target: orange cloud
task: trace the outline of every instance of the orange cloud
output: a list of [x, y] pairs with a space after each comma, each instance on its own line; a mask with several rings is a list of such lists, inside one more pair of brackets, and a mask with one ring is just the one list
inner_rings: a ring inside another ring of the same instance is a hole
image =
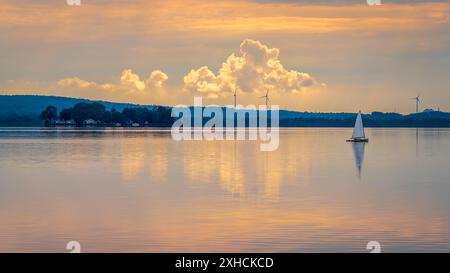
[[77, 77], [67, 78], [57, 81], [56, 88], [61, 92], [65, 94], [86, 94], [84, 97], [98, 99], [108, 99], [130, 101], [140, 101], [154, 97], [154, 93], [161, 91], [163, 88], [164, 83], [169, 77], [163, 72], [159, 70], [152, 71], [146, 80], [141, 80], [139, 76], [130, 69], [126, 69], [122, 71], [119, 81], [115, 83], [98, 83], [81, 79]]
[[365, 4], [341, 5], [297, 4], [289, 2], [279, 3], [261, 3], [243, 0], [196, 1], [192, 0], [173, 0], [102, 2], [86, 2], [77, 7], [40, 3], [22, 4], [9, 0], [0, 3], [0, 31], [11, 32], [11, 35], [21, 39], [38, 38], [58, 42], [79, 40], [84, 41], [100, 40], [123, 35], [137, 36], [170, 32], [205, 33], [220, 31], [224, 34], [274, 32], [323, 33], [349, 31], [366, 33], [370, 32], [425, 29], [448, 23], [450, 16], [450, 3], [383, 4], [374, 8]]
[[64, 88], [69, 87], [83, 89], [91, 88], [92, 89], [97, 89], [115, 91], [127, 92], [131, 93], [140, 92], [150, 92], [150, 88], [155, 87], [162, 87], [164, 82], [168, 79], [168, 76], [160, 70], [156, 70], [150, 73], [149, 78], [145, 81], [141, 80], [139, 76], [130, 69], [126, 69], [122, 71], [119, 83], [115, 84], [113, 83], [109, 83], [99, 84], [95, 82], [91, 82], [83, 80], [77, 77], [72, 78], [68, 78], [58, 81], [57, 85]]
[[[442, 73], [448, 68], [444, 58], [448, 48], [448, 25], [450, 21], [450, 2], [413, 2], [405, 4], [384, 4], [378, 7], [367, 6], [362, 0], [360, 4], [332, 5], [318, 4], [313, 1], [273, 1], [229, 0], [207, 1], [183, 0], [84, 1], [80, 7], [69, 7], [62, 1], [57, 5], [54, 1], [4, 0], [0, 2], [0, 58], [4, 63], [0, 85], [0, 92], [11, 94], [38, 92], [48, 94], [140, 103], [178, 104], [192, 103], [192, 92], [180, 92], [183, 88], [213, 99], [212, 103], [231, 103], [230, 95], [236, 85], [247, 92], [239, 96], [239, 103], [254, 103], [258, 99], [252, 92], [270, 87], [284, 92], [271, 94], [273, 101], [285, 108], [328, 111], [353, 110], [352, 101], [357, 98], [362, 107], [372, 110], [392, 111], [393, 107], [388, 101], [407, 96], [404, 91], [426, 84], [418, 78], [430, 78], [434, 83], [434, 102], [441, 104], [447, 79]], [[249, 59], [240, 52], [230, 56], [239, 42], [248, 37], [270, 41], [270, 45], [283, 50], [283, 63], [274, 61], [278, 58], [262, 50], [271, 60], [269, 65], [251, 65]], [[167, 75], [155, 71], [148, 75], [140, 77], [131, 71], [109, 84], [108, 76], [124, 67], [132, 67], [140, 71], [150, 68], [161, 67], [177, 77], [177, 85], [167, 86]], [[298, 98], [297, 93], [307, 89], [313, 76], [327, 82], [330, 91], [320, 89]], [[422, 69], [428, 73], [405, 82], [405, 76]], [[296, 69], [299, 64], [314, 72], [312, 76]], [[78, 78], [68, 78], [57, 83], [63, 75], [85, 75]], [[381, 72], [378, 76], [360, 74], [367, 70]], [[380, 98], [376, 105], [368, 94], [375, 94]], [[407, 100], [399, 111], [410, 111]], [[32, 83], [33, 78], [48, 82]], [[170, 87], [170, 96], [163, 91]], [[87, 81], [87, 75], [94, 77]]]

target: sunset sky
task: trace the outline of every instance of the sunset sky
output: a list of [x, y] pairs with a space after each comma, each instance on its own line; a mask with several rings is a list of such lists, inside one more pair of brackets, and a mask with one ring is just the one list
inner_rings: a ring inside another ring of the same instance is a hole
[[193, 95], [202, 95], [205, 102], [222, 105], [233, 103], [233, 89], [239, 88], [238, 101], [243, 104], [264, 104], [259, 97], [269, 88], [272, 102], [282, 108], [304, 111], [396, 111], [406, 113], [415, 111], [413, 97], [420, 93], [423, 97], [422, 107], [450, 111], [450, 1], [385, 0], [381, 6], [368, 6], [365, 0], [284, 0], [223, 0], [211, 1], [177, 0], [81, 0], [81, 6], [68, 6], [65, 0], [0, 0], [0, 94], [45, 94], [145, 104], [193, 104]]

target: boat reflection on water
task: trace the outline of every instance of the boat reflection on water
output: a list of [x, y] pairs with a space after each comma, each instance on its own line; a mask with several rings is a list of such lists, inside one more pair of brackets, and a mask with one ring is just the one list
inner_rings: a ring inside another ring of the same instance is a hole
[[364, 152], [366, 143], [364, 142], [354, 142], [352, 143], [354, 155], [356, 167], [357, 168], [358, 178], [361, 178], [361, 173], [363, 164], [364, 156]]

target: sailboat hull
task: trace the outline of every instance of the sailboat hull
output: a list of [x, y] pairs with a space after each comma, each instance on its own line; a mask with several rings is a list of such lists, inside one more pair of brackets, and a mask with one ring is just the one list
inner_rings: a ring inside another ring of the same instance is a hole
[[367, 138], [357, 138], [353, 139], [348, 139], [347, 142], [367, 142], [370, 140]]

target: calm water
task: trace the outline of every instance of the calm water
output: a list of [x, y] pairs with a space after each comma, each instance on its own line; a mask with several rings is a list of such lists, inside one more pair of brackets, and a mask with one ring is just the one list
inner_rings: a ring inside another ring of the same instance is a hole
[[351, 129], [283, 129], [280, 133], [280, 148], [274, 152], [260, 152], [258, 142], [240, 141], [194, 141], [174, 142], [168, 131], [148, 130], [50, 130], [35, 128], [2, 128], [0, 132], [0, 251], [31, 252], [52, 251], [65, 252], [66, 242], [73, 240], [81, 242], [83, 252], [111, 251], [182, 252], [212, 251], [263, 252], [367, 252], [366, 245], [369, 241], [380, 241], [383, 252], [412, 251], [450, 251], [450, 129], [367, 129], [370, 144], [356, 146], [345, 141], [351, 134]]

